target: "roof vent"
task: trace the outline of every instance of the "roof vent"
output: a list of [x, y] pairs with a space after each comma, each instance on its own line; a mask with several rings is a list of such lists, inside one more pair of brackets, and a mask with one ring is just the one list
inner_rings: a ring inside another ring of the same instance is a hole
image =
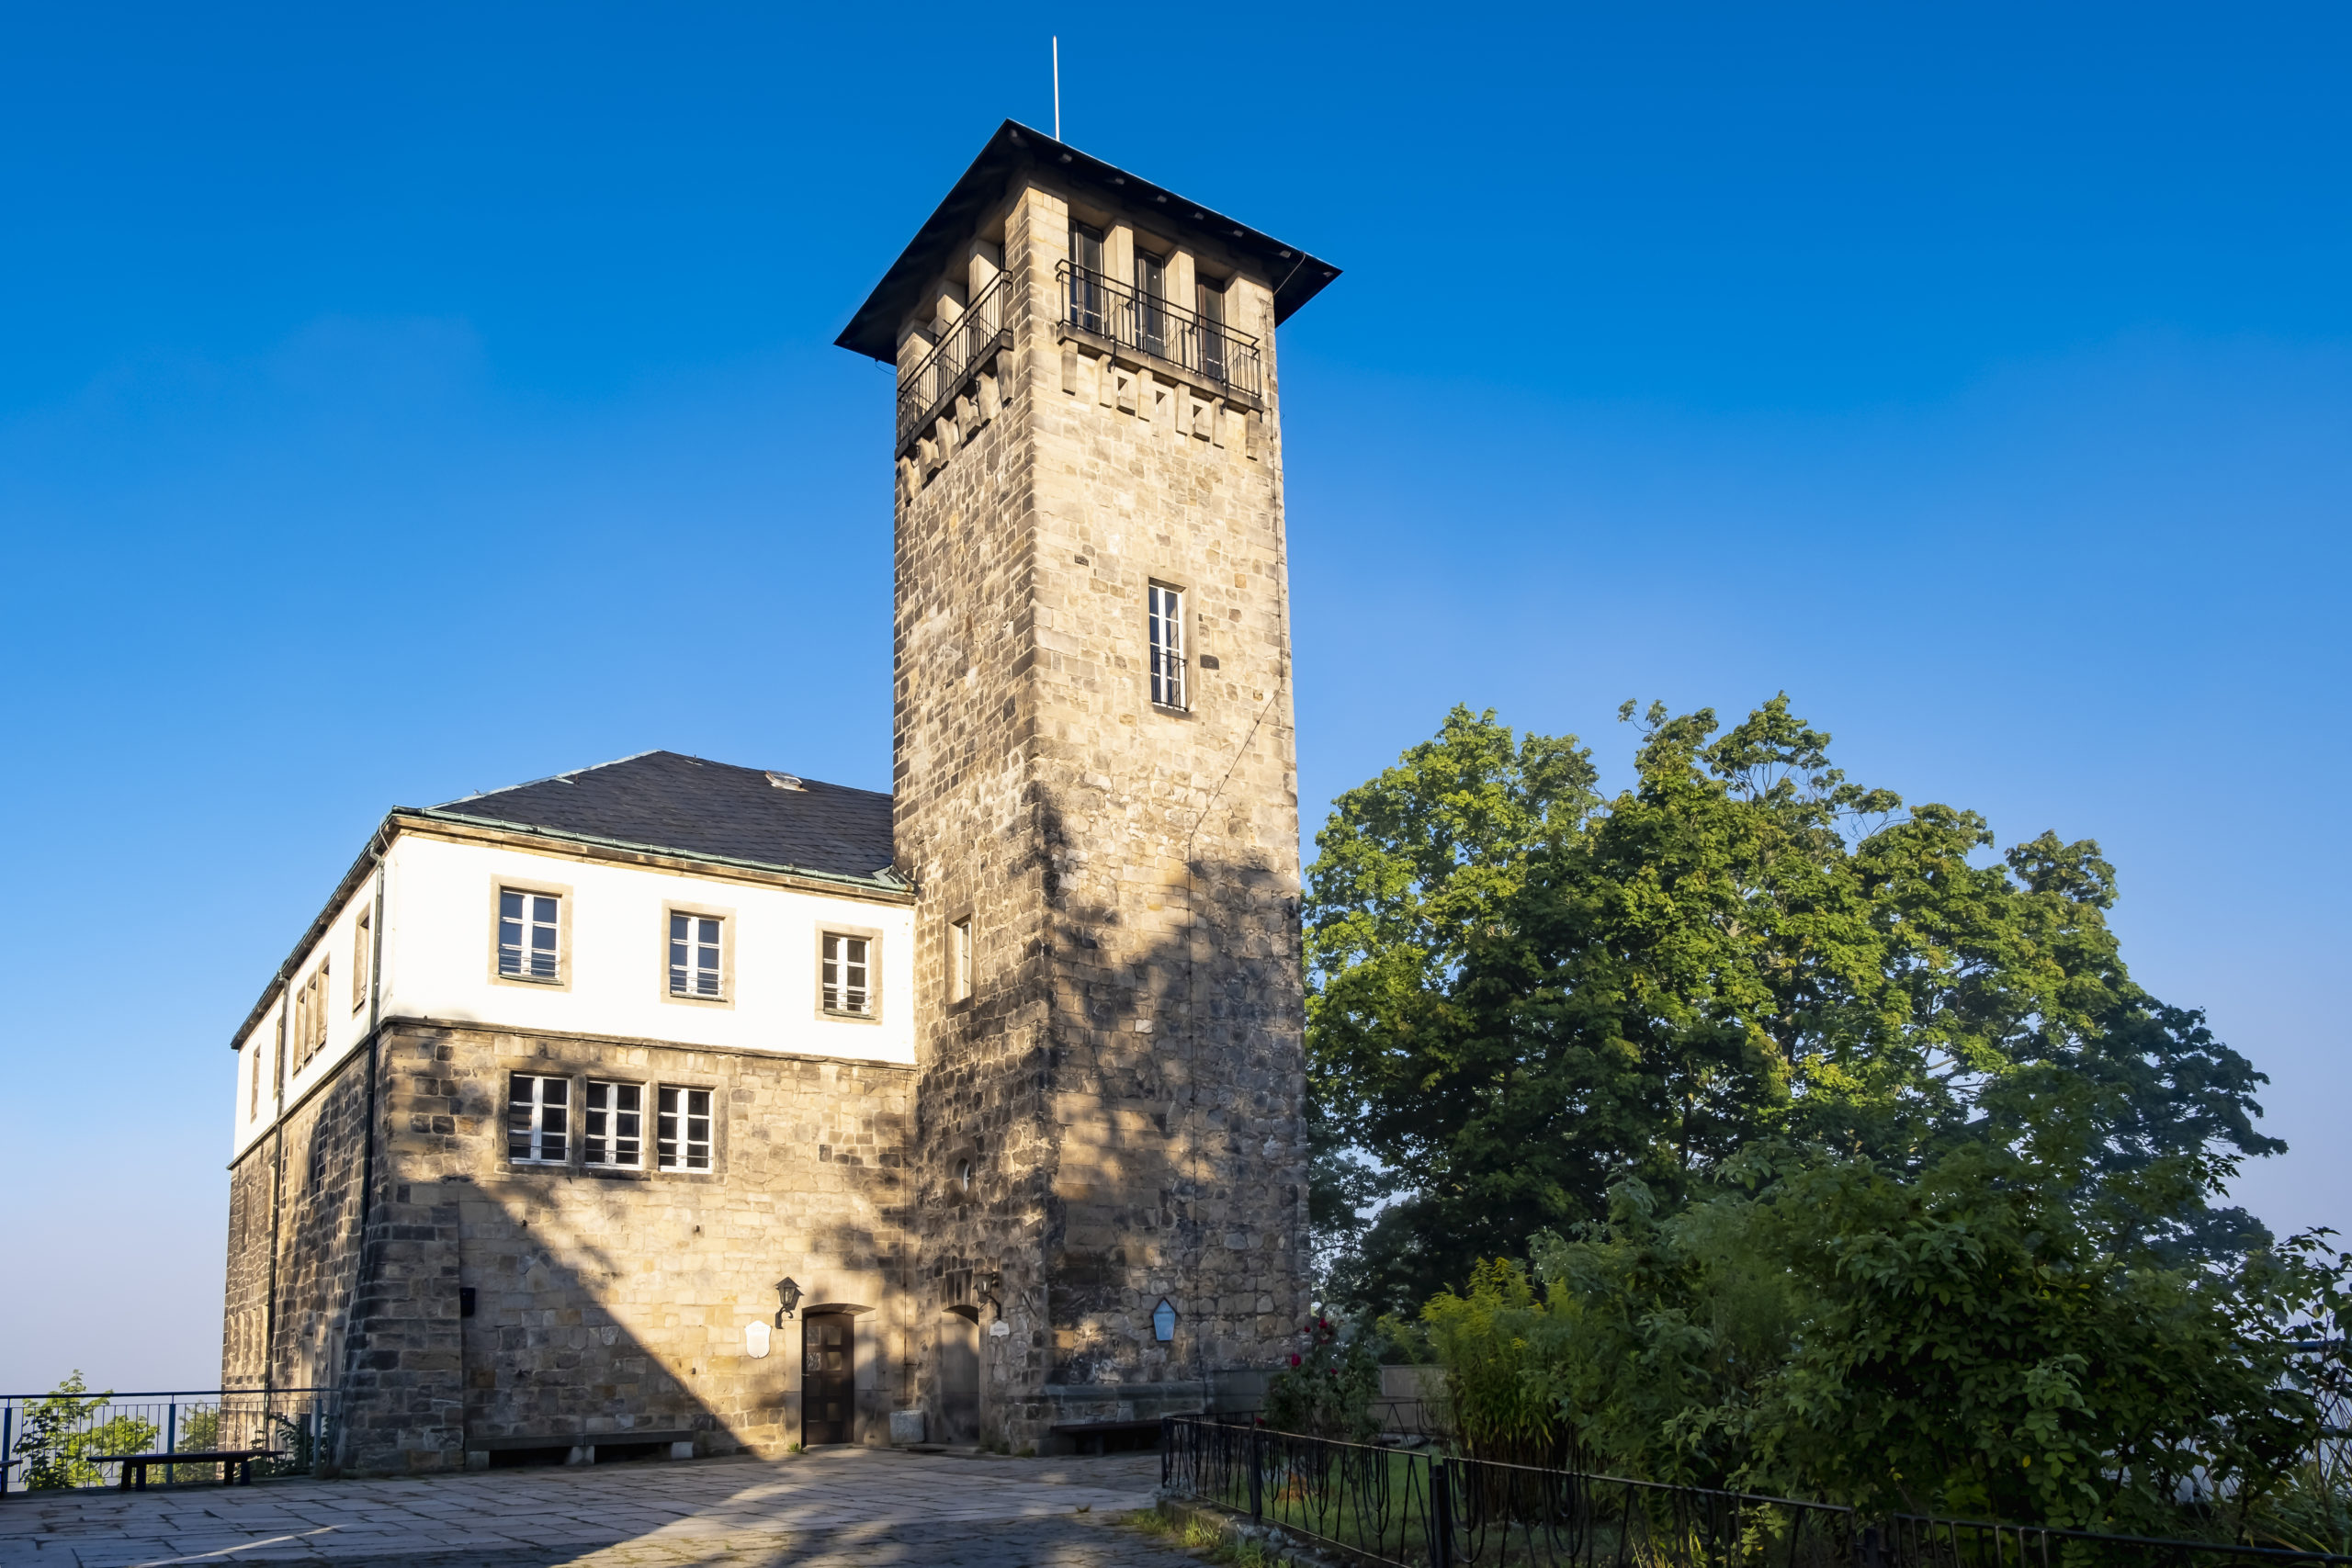
[[765, 777], [772, 786], [781, 789], [798, 792], [805, 790], [805, 784], [800, 778], [789, 774], [772, 772], [765, 773]]

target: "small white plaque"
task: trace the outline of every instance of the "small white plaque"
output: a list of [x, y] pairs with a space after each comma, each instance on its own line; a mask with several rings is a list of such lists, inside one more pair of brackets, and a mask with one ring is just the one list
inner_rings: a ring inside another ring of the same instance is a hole
[[766, 1358], [770, 1353], [772, 1331], [770, 1323], [763, 1321], [752, 1321], [745, 1325], [744, 1333], [748, 1355], [755, 1359]]
[[1001, 1319], [991, 1323], [988, 1332], [991, 1337], [1007, 1337], [1011, 1332], [1009, 1323]]

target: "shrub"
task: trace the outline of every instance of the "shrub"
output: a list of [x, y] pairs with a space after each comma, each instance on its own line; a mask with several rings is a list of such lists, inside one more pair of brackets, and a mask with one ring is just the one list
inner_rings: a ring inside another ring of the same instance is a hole
[[1329, 1317], [1317, 1316], [1305, 1332], [1305, 1348], [1269, 1381], [1262, 1416], [1276, 1430], [1357, 1441], [1367, 1440], [1380, 1427], [1373, 1407], [1380, 1390], [1379, 1363], [1366, 1336], [1347, 1333]]

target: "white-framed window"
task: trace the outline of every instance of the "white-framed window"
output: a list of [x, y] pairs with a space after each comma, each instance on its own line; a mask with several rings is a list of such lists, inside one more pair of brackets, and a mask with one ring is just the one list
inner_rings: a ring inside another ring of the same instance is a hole
[[722, 920], [718, 918], [673, 911], [669, 919], [669, 989], [673, 996], [716, 998], [722, 997]]
[[950, 923], [948, 930], [949, 999], [951, 1003], [968, 999], [973, 991], [973, 970], [972, 925], [970, 916]]
[[498, 975], [506, 977], [552, 981], [560, 979], [561, 897], [555, 894], [502, 887], [499, 897], [498, 945]]
[[609, 1168], [637, 1169], [643, 1166], [643, 1085], [591, 1079], [586, 1082], [582, 1111], [583, 1160], [586, 1165]]
[[873, 991], [871, 982], [871, 941], [867, 937], [826, 931], [821, 938], [820, 982], [823, 1010], [827, 1011], [867, 1015], [873, 1011]]
[[509, 1160], [516, 1163], [560, 1164], [568, 1162], [571, 1081], [564, 1077], [514, 1074], [510, 1076], [507, 1148]]
[[1182, 709], [1186, 706], [1186, 669], [1184, 626], [1184, 594], [1182, 590], [1156, 582], [1149, 584], [1148, 618], [1150, 653], [1151, 702], [1166, 708]]
[[366, 999], [368, 976], [372, 958], [372, 910], [363, 908], [355, 923], [355, 931], [350, 1004], [353, 1010], [360, 1010]]
[[712, 1125], [712, 1090], [664, 1086], [658, 1090], [657, 1140], [657, 1162], [660, 1168], [707, 1171], [711, 1168]]

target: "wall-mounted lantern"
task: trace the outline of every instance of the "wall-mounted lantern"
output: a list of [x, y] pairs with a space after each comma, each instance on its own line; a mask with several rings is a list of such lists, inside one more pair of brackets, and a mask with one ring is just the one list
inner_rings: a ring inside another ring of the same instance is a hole
[[802, 1290], [793, 1279], [787, 1277], [778, 1281], [776, 1288], [779, 1297], [781, 1309], [776, 1317], [775, 1326], [781, 1329], [786, 1319], [791, 1317], [802, 1296]]
[[1161, 1343], [1172, 1342], [1177, 1318], [1176, 1310], [1167, 1299], [1162, 1298], [1150, 1314], [1155, 1338]]

